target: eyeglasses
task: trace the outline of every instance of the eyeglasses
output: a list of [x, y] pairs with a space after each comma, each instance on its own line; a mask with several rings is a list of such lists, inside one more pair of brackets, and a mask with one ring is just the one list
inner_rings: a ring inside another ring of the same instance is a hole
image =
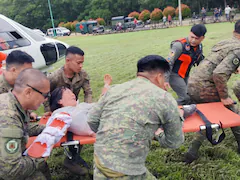
[[46, 93], [43, 93], [35, 88], [27, 84], [26, 85], [35, 91], [41, 94], [45, 99], [50, 97], [51, 96], [50, 92]]

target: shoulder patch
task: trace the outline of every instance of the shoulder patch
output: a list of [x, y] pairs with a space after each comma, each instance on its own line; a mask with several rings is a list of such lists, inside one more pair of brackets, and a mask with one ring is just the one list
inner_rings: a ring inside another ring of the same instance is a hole
[[232, 62], [233, 62], [233, 64], [237, 66], [237, 64], [238, 66], [240, 62], [238, 58], [234, 58]]
[[12, 154], [16, 153], [18, 151], [19, 145], [19, 144], [16, 139], [12, 139], [8, 140], [5, 144], [5, 149], [7, 153]]
[[190, 45], [188, 44], [185, 45], [185, 50], [188, 51], [190, 50]]

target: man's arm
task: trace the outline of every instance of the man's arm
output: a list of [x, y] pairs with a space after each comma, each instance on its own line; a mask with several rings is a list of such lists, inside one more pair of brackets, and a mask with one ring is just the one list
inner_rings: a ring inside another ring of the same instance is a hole
[[33, 136], [37, 136], [42, 132], [45, 127], [45, 125], [39, 125], [38, 122], [31, 122], [29, 123], [28, 124], [28, 132], [30, 137]]
[[83, 75], [84, 81], [83, 85], [82, 87], [84, 91], [84, 102], [88, 103], [92, 103], [92, 90], [90, 84], [90, 78], [89, 76], [85, 71]]
[[182, 47], [183, 49], [181, 42], [174, 42], [172, 45], [171, 49], [170, 50], [169, 57], [168, 55], [167, 61], [168, 61], [170, 65], [170, 69], [169, 73], [166, 74], [165, 81], [168, 82], [169, 82], [169, 77], [172, 70], [173, 66], [175, 62], [179, 57], [182, 53]]
[[23, 132], [20, 128], [11, 126], [10, 128], [5, 126], [4, 128], [0, 128], [0, 173], [4, 178], [5, 179], [24, 179], [31, 175], [38, 167], [38, 162], [42, 162], [45, 160], [41, 158], [37, 159], [31, 158], [27, 156], [23, 156], [22, 153], [23, 152], [22, 147], [22, 140]]
[[[221, 100], [227, 99], [229, 97], [228, 94], [227, 82], [231, 76], [237, 69], [239, 67], [240, 61], [238, 57], [234, 52], [228, 54], [216, 68], [213, 72], [213, 80], [218, 91], [219, 97], [220, 95]], [[227, 103], [226, 105], [228, 105]]]
[[158, 103], [157, 104], [157, 109], [160, 114], [159, 115], [160, 121], [162, 125], [163, 131], [163, 132], [156, 136], [155, 134], [155, 138], [160, 142], [161, 147], [170, 148], [178, 148], [184, 141], [184, 134], [182, 130], [182, 123], [183, 118], [181, 117], [180, 116], [178, 107], [176, 101], [170, 94], [166, 93], [166, 97], [164, 102], [161, 102], [162, 100]]

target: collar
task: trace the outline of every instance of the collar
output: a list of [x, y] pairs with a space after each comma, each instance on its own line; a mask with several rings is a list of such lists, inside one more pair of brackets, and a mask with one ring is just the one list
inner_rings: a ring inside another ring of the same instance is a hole
[[14, 94], [10, 91], [9, 92], [10, 99], [15, 105], [15, 106], [20, 114], [22, 119], [24, 122], [25, 123], [29, 121], [29, 118], [26, 111], [25, 111], [20, 103]]
[[64, 65], [61, 69], [62, 76], [64, 80], [65, 83], [70, 84], [74, 84], [79, 81], [81, 80], [81, 79], [80, 75], [81, 71], [79, 73], [75, 73], [72, 79], [72, 81], [69, 80], [69, 78], [67, 78], [64, 72]]
[[2, 78], [2, 79], [4, 83], [5, 87], [7, 87], [8, 90], [9, 88], [9, 90], [13, 88], [8, 82], [5, 77], [5, 75], [3, 71]]

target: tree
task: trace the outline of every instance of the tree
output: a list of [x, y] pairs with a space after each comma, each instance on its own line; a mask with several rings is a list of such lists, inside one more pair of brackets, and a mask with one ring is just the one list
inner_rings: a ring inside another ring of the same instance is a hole
[[128, 16], [129, 17], [133, 17], [137, 19], [139, 19], [139, 15], [140, 15], [138, 12], [134, 11], [135, 12], [131, 12]]
[[[184, 4], [181, 4], [182, 17], [184, 18], [192, 16], [191, 15], [191, 9], [189, 8], [190, 7]], [[179, 12], [179, 8], [177, 7], [175, 11], [176, 16], [178, 16]]]
[[148, 10], [144, 10], [140, 13], [139, 18], [139, 19], [143, 21], [144, 22], [145, 22], [150, 19], [150, 11]]
[[173, 17], [175, 13], [175, 8], [171, 6], [167, 6], [163, 11], [163, 15], [167, 16], [170, 15]]
[[163, 16], [162, 12], [163, 11], [158, 8], [155, 8], [154, 11], [153, 10], [150, 16], [151, 20], [153, 21], [157, 21], [161, 20]]

